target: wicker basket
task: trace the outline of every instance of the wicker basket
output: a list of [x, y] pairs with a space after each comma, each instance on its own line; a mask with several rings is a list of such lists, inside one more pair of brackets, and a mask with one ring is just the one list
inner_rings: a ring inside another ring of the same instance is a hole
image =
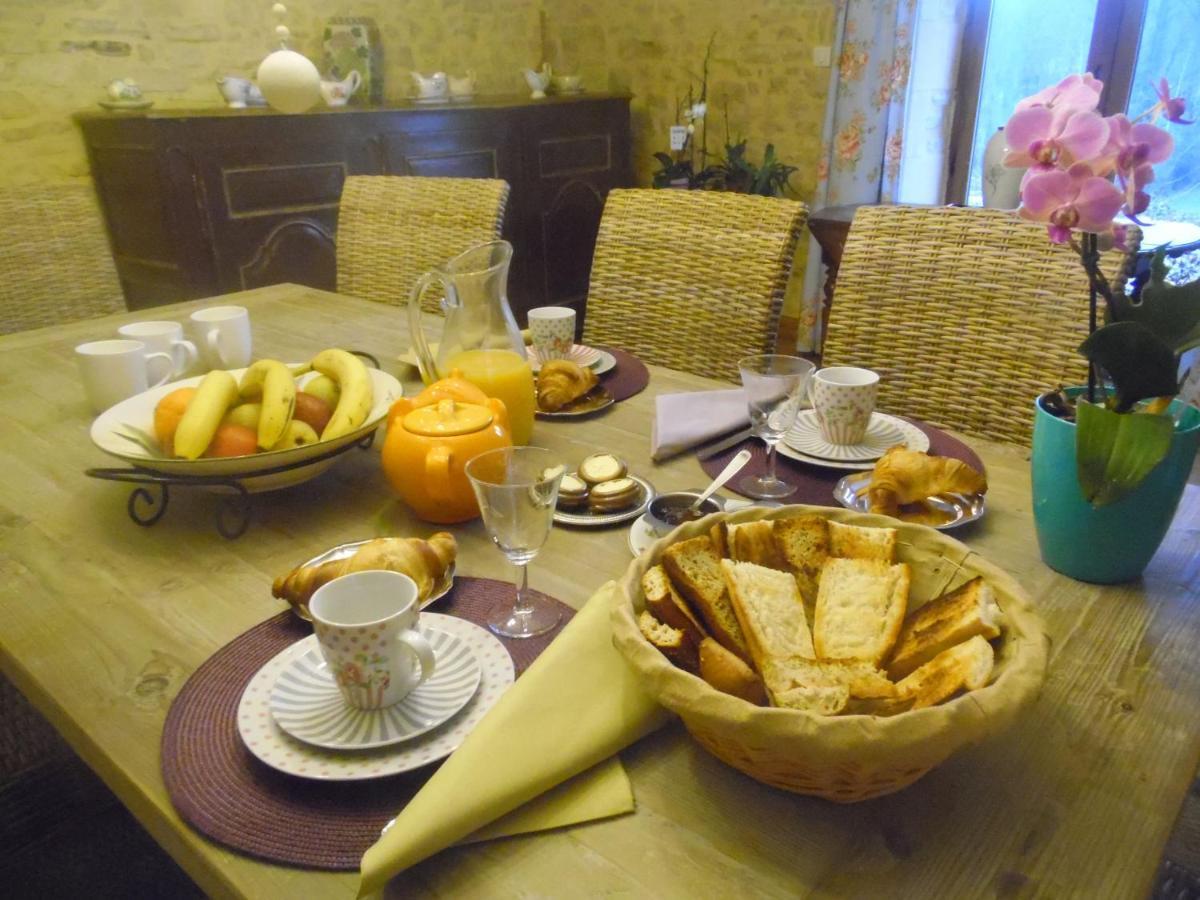
[[[752, 509], [716, 515], [682, 526], [658, 542], [631, 564], [616, 591], [613, 614], [614, 640], [619, 650], [642, 676], [647, 689], [661, 704], [679, 715], [690, 733], [716, 757], [759, 781], [794, 792], [814, 795], [838, 802], [855, 802], [894, 792], [908, 786], [959, 749], [1006, 729], [1023, 707], [1037, 696], [1044, 677], [1048, 641], [1030, 600], [1015, 580], [961, 543], [929, 527], [901, 524], [883, 517], [821, 507], [792, 506], [774, 510]], [[810, 513], [853, 524], [899, 528], [898, 557], [912, 567], [909, 610], [980, 574], [989, 582], [1005, 615], [1003, 635], [995, 641], [996, 667], [990, 684], [934, 707], [907, 712], [888, 718], [858, 715], [823, 717], [796, 710], [758, 707], [713, 689], [699, 678], [677, 668], [643, 638], [634, 619], [644, 605], [640, 579], [671, 543], [701, 534], [722, 518], [732, 522], [795, 516]]]

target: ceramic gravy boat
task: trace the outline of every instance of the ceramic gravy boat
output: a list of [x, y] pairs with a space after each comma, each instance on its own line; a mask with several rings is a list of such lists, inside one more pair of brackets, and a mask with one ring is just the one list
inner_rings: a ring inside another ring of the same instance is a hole
[[445, 72], [437, 72], [427, 77], [418, 72], [413, 71], [409, 72], [416, 90], [415, 99], [425, 101], [446, 99], [449, 95], [449, 80]]
[[331, 107], [344, 106], [361, 85], [362, 81], [361, 74], [356, 70], [351, 70], [348, 76], [341, 81], [331, 80], [322, 80], [320, 86], [321, 93], [327, 105]]
[[544, 63], [540, 70], [524, 69], [522, 72], [527, 83], [531, 90], [531, 99], [543, 99], [546, 95], [546, 89], [550, 86], [552, 71], [549, 63]]

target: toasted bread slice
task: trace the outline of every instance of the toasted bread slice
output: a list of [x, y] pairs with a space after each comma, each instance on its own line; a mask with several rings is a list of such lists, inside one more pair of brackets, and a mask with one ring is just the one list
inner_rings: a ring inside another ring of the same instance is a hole
[[830, 558], [822, 569], [814, 620], [813, 637], [817, 657], [823, 659], [863, 659], [878, 667], [892, 650], [905, 614], [910, 581], [910, 572], [907, 564], [890, 565], [882, 560]]
[[728, 527], [724, 521], [719, 521], [710, 528], [709, 534], [713, 550], [719, 557], [728, 558], [730, 554], [727, 538]]
[[994, 665], [994, 650], [984, 637], [978, 635], [944, 651], [900, 681], [895, 685], [899, 699], [913, 699], [912, 709], [917, 709], [934, 705], [952, 696], [961, 689], [974, 690], [986, 685]]
[[648, 641], [668, 658], [675, 665], [693, 673], [698, 671], [698, 653], [697, 648], [682, 630], [673, 628], [658, 620], [648, 612], [644, 610], [639, 613], [638, 620], [639, 628]]
[[767, 705], [767, 697], [762, 680], [754, 670], [735, 654], [729, 651], [714, 639], [706, 637], [699, 644], [699, 673], [702, 678], [717, 690], [739, 697], [755, 705]]
[[814, 653], [811, 634], [804, 612], [802, 600], [795, 578], [786, 572], [774, 570], [753, 563], [722, 560], [720, 565], [734, 610], [745, 637], [752, 661], [760, 672], [765, 672], [764, 665], [771, 659], [796, 655], [812, 657]]
[[684, 631], [696, 647], [707, 636], [701, 624], [671, 582], [662, 565], [650, 568], [642, 577], [642, 584], [647, 610], [662, 622], [674, 628]]
[[901, 679], [942, 652], [978, 634], [989, 640], [1001, 634], [999, 624], [1002, 616], [991, 587], [978, 576], [958, 588], [933, 600], [906, 616], [887, 667], [889, 676], [895, 680]]
[[914, 697], [902, 698], [896, 696], [888, 698], [851, 698], [843, 713], [850, 715], [867, 715], [881, 717], [890, 717], [910, 710], [913, 706]]
[[817, 660], [801, 656], [795, 655], [768, 660], [762, 670], [764, 681], [780, 693], [796, 686], [845, 685], [851, 698], [872, 699], [894, 698], [897, 687], [879, 670], [867, 661], [850, 659], [832, 660]]
[[671, 545], [663, 552], [662, 563], [674, 586], [698, 614], [705, 625], [709, 635], [747, 662], [751, 661], [745, 638], [732, 606], [720, 567], [720, 559], [713, 549], [709, 536], [700, 536]]
[[834, 557], [856, 559], [876, 559], [891, 563], [895, 563], [897, 532], [895, 528], [881, 528], [850, 525], [830, 520], [828, 524], [830, 539], [830, 555]]
[[846, 685], [812, 685], [798, 686], [771, 696], [775, 706], [802, 710], [821, 715], [836, 715], [845, 709], [849, 701], [849, 693]]
[[815, 605], [821, 568], [830, 554], [829, 520], [820, 515], [806, 515], [793, 518], [777, 519], [773, 521], [773, 537], [778, 554], [785, 568], [795, 576], [807, 609], [811, 613]]
[[772, 521], [762, 520], [728, 525], [726, 532], [726, 538], [729, 558], [737, 561], [748, 562], [774, 569], [783, 570], [785, 566], [773, 539]]

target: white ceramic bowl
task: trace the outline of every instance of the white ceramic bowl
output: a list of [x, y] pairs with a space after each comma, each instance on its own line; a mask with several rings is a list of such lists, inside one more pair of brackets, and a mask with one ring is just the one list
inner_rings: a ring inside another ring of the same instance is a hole
[[[91, 438], [99, 449], [133, 466], [160, 474], [234, 478], [249, 492], [259, 492], [283, 488], [308, 480], [328, 469], [340, 454], [334, 451], [346, 450], [372, 432], [383, 422], [392, 403], [403, 395], [402, 385], [393, 376], [376, 369], [368, 369], [373, 379], [374, 403], [366, 421], [352, 432], [335, 439], [286, 450], [263, 452], [245, 456], [188, 460], [155, 456], [149, 449], [124, 436], [134, 429], [152, 439], [154, 411], [159, 399], [179, 388], [197, 386], [204, 376], [197, 376], [158, 386], [116, 404], [97, 417], [91, 428]], [[245, 369], [234, 369], [229, 372], [238, 379]], [[282, 471], [271, 471], [280, 467], [288, 467]]]

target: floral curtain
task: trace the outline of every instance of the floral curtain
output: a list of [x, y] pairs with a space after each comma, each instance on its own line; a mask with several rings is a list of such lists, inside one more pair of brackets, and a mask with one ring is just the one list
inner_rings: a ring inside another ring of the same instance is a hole
[[[821, 156], [818, 162], [818, 184], [811, 208], [858, 203], [895, 202], [898, 198], [899, 173], [904, 144], [905, 105], [909, 81], [917, 0], [839, 0], [835, 48], [836, 65], [832, 69]], [[804, 284], [798, 342], [799, 350], [813, 350], [821, 346], [820, 322], [824, 299], [820, 247], [811, 238]]]

